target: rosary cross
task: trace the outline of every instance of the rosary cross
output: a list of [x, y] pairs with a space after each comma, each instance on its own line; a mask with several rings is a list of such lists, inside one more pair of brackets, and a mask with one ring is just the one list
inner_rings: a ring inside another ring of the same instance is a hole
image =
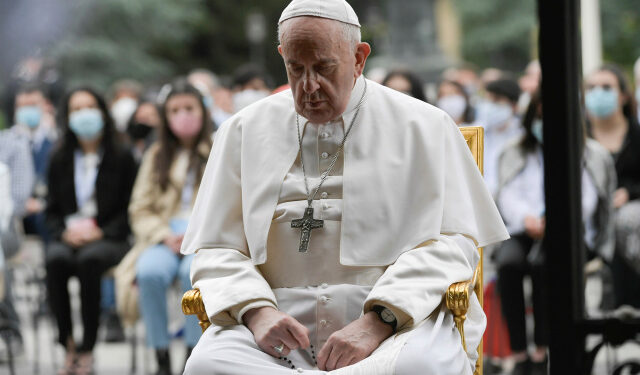
[[307, 207], [305, 211], [304, 216], [300, 219], [296, 219], [291, 222], [291, 228], [301, 228], [301, 235], [299, 248], [299, 252], [305, 253], [308, 251], [308, 247], [311, 234], [311, 230], [321, 228], [323, 227], [323, 220], [318, 220], [313, 218], [313, 214], [314, 210], [312, 207]]

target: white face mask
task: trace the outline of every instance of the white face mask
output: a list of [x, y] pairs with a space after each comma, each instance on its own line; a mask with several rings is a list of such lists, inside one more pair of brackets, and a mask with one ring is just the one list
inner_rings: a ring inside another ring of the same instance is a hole
[[461, 120], [463, 116], [467, 106], [466, 101], [464, 96], [460, 95], [448, 95], [440, 98], [437, 102], [437, 106], [443, 110], [448, 114], [456, 121]]
[[133, 114], [137, 107], [137, 101], [130, 97], [123, 97], [114, 102], [111, 108], [111, 114], [114, 120], [115, 126], [118, 131], [122, 133], [126, 131], [129, 119]]
[[490, 101], [486, 101], [479, 106], [478, 111], [478, 122], [485, 127], [490, 128], [502, 125], [509, 121], [513, 115], [513, 110], [510, 105], [502, 103], [497, 103]]

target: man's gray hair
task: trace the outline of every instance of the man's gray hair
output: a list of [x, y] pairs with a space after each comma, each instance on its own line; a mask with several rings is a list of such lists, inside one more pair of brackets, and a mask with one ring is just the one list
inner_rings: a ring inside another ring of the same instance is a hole
[[[332, 21], [340, 23], [342, 30], [344, 41], [348, 42], [350, 47], [355, 50], [356, 45], [361, 42], [361, 31], [359, 27], [339, 21], [334, 20]], [[279, 44], [282, 44], [282, 39], [287, 28], [285, 25], [292, 19], [287, 19], [278, 25], [278, 40]]]

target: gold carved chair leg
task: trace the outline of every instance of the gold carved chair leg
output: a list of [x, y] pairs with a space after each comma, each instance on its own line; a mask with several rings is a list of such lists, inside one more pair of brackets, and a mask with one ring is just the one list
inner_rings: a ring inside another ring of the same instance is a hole
[[199, 289], [193, 289], [186, 292], [185, 293], [182, 298], [182, 310], [185, 315], [196, 315], [198, 319], [203, 333], [211, 324], [206, 313], [204, 305]]

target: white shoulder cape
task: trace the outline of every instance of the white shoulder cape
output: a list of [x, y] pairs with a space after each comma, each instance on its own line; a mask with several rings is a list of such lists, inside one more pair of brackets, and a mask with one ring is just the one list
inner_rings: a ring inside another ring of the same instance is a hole
[[[362, 108], [344, 148], [343, 195], [343, 210], [340, 245], [340, 260], [343, 265], [376, 266], [393, 264], [399, 255], [443, 234], [460, 233], [473, 238], [480, 247], [509, 238], [508, 233], [461, 134], [449, 116], [435, 107], [367, 80], [367, 90]], [[182, 253], [191, 253], [204, 248], [231, 248], [250, 255], [255, 265], [264, 264], [267, 258], [267, 237], [283, 180], [297, 157], [298, 149], [294, 105], [291, 91], [287, 90], [259, 101], [236, 114], [222, 125], [216, 136], [182, 247]], [[351, 102], [360, 98], [365, 78], [361, 76], [356, 82]]]

